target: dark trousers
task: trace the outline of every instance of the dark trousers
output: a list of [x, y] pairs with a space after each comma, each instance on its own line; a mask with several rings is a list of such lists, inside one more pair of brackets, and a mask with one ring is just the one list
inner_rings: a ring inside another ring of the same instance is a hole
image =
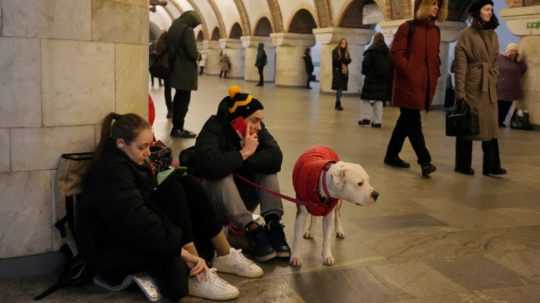
[[306, 73], [307, 77], [306, 84], [306, 88], [311, 88], [310, 86], [310, 82], [311, 82], [313, 75], [312, 77], [312, 73]]
[[[494, 139], [486, 141], [482, 141], [483, 159], [483, 172], [488, 174], [501, 168], [500, 154], [497, 139]], [[471, 168], [472, 160], [472, 140], [469, 140], [462, 137], [456, 137], [456, 144], [455, 167], [456, 170], [467, 170]]]
[[386, 155], [386, 159], [392, 159], [398, 157], [402, 149], [405, 139], [408, 137], [417, 156], [419, 164], [424, 164], [431, 163], [431, 157], [426, 145], [422, 129], [420, 110], [413, 109], [401, 108], [400, 111], [400, 115], [397, 121], [387, 148]]
[[264, 66], [257, 66], [258, 71], [259, 75], [259, 80], [258, 84], [260, 85], [263, 85], [264, 83]]
[[172, 112], [172, 89], [170, 83], [171, 82], [167, 79], [165, 79], [164, 86], [164, 96], [167, 109], [167, 112], [170, 113]]
[[[156, 208], [156, 212], [160, 213], [183, 231], [183, 244], [194, 242], [201, 257], [209, 261], [213, 257], [214, 249], [210, 240], [221, 231], [221, 226], [217, 222], [215, 213], [208, 197], [198, 181], [190, 176], [183, 176], [178, 173], [173, 173], [160, 185], [154, 194], [152, 207]], [[114, 262], [107, 262], [98, 268], [98, 274], [113, 284], [121, 282], [126, 275], [142, 272], [149, 273], [156, 281], [161, 291], [165, 297], [177, 301], [188, 294], [188, 285], [189, 269], [180, 256], [180, 252], [175, 256], [149, 255], [142, 255], [133, 250], [108, 254]]]
[[339, 104], [341, 104], [341, 98], [343, 94], [343, 89], [339, 88], [338, 88], [336, 92], [336, 105]]
[[512, 101], [502, 100], [498, 100], [498, 122], [501, 127], [507, 115], [512, 104]]
[[190, 103], [191, 91], [181, 90], [177, 89], [174, 98], [172, 106], [173, 106], [173, 129], [185, 130], [184, 129], [185, 117], [188, 111], [189, 103]]

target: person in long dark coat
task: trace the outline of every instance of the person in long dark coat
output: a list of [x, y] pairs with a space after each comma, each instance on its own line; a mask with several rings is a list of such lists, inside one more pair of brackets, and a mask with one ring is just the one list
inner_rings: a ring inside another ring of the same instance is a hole
[[348, 66], [351, 62], [351, 58], [348, 49], [348, 43], [346, 39], [341, 39], [338, 45], [333, 49], [332, 54], [332, 70], [333, 72], [332, 89], [337, 91], [336, 92], [335, 110], [339, 111], [343, 110], [341, 99], [343, 91], [347, 91], [348, 83], [348, 79], [349, 73]]
[[421, 115], [421, 110], [429, 111], [435, 93], [440, 72], [440, 47], [441, 33], [435, 22], [445, 20], [447, 13], [447, 5], [445, 0], [415, 0], [415, 15], [414, 20], [405, 22], [399, 27], [391, 47], [392, 62], [395, 67], [394, 72], [394, 77], [392, 101], [394, 105], [400, 108], [400, 115], [396, 124], [387, 148], [384, 163], [390, 166], [409, 169], [410, 165], [399, 157], [405, 139], [409, 138], [417, 157], [417, 161], [421, 168], [423, 178], [427, 177], [437, 169], [432, 163], [431, 156], [427, 148], [422, 130]]
[[473, 21], [471, 25], [462, 32], [458, 40], [455, 51], [455, 64], [456, 96], [458, 104], [467, 103], [472, 109], [478, 113], [479, 127], [480, 133], [473, 137], [456, 137], [456, 155], [455, 172], [473, 176], [474, 171], [471, 167], [472, 155], [472, 140], [482, 141], [482, 148], [484, 153], [483, 162], [483, 175], [506, 175], [506, 170], [502, 168], [499, 154], [498, 137], [497, 78], [498, 74], [497, 57], [499, 49], [498, 37], [495, 31], [499, 24], [493, 10], [493, 2], [489, 0], [477, 0], [471, 7], [469, 11]]
[[176, 91], [173, 102], [173, 127], [170, 134], [172, 137], [187, 138], [195, 138], [196, 134], [184, 128], [186, 114], [187, 114], [191, 96], [191, 91], [198, 89], [198, 75], [197, 60], [199, 56], [194, 33], [194, 28], [201, 23], [201, 17], [194, 11], [186, 11], [177, 19], [173, 23], [168, 31], [168, 45], [170, 65], [172, 69], [171, 74], [169, 78], [170, 84]]
[[310, 83], [313, 79], [313, 75], [314, 67], [312, 59], [310, 52], [310, 48], [306, 48], [304, 54], [303, 58], [305, 66], [306, 76], [306, 87], [307, 89], [311, 89]]
[[257, 85], [258, 86], [264, 86], [264, 67], [266, 66], [267, 62], [267, 57], [266, 53], [264, 49], [264, 43], [260, 43], [258, 44], [255, 67], [256, 66], [257, 67], [259, 74], [259, 81]]
[[214, 269], [208, 269], [205, 260], [213, 260], [214, 267], [220, 271], [233, 273], [245, 277], [262, 276], [262, 270], [229, 245], [208, 198], [199, 181], [191, 176], [175, 171], [158, 185], [155, 169], [149, 164], [150, 149], [154, 136], [148, 123], [138, 115], [110, 113], [103, 121], [100, 142], [94, 154], [94, 160], [83, 180], [82, 202], [86, 205], [83, 221], [92, 226], [81, 226], [79, 231], [93, 229], [94, 244], [86, 243], [86, 247], [94, 248], [85, 252], [96, 273], [110, 284], [121, 281], [128, 275], [145, 271], [152, 276], [165, 296], [176, 301], [187, 294], [210, 299], [228, 300], [238, 297], [238, 289], [218, 277]]
[[367, 125], [371, 124], [373, 128], [381, 128], [384, 102], [390, 100], [391, 92], [392, 67], [389, 53], [389, 49], [385, 43], [383, 34], [379, 32], [374, 35], [373, 43], [364, 53], [364, 58], [362, 64], [362, 72], [365, 76], [364, 83], [361, 94], [362, 101], [361, 104], [361, 116], [358, 125]]

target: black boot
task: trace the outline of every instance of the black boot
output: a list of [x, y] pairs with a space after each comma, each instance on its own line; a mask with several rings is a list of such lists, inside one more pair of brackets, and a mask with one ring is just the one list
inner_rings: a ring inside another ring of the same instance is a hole
[[472, 141], [460, 137], [456, 137], [455, 163], [455, 171], [462, 174], [469, 175], [474, 175], [474, 171], [471, 167], [472, 157]]
[[261, 262], [265, 262], [270, 260], [276, 257], [276, 252], [273, 248], [269, 238], [266, 231], [265, 227], [258, 225], [257, 227], [246, 232], [246, 237], [248, 241], [249, 251], [254, 257], [257, 261]]
[[428, 178], [430, 175], [431, 174], [436, 171], [436, 167], [432, 164], [430, 163], [422, 163], [421, 165], [420, 163], [421, 169], [421, 173], [423, 177]]
[[483, 174], [487, 176], [505, 175], [508, 172], [503, 168], [501, 166], [499, 152], [498, 143], [497, 139], [493, 139], [489, 141], [482, 141], [482, 148], [484, 152], [483, 163]]
[[338, 111], [343, 111], [343, 107], [342, 106], [341, 101], [336, 101], [335, 106], [335, 110]]

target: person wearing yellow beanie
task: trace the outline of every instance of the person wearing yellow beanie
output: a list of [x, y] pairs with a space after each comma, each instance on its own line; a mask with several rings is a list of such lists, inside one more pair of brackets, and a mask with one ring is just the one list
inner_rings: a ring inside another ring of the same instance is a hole
[[[240, 86], [231, 86], [218, 107], [218, 112], [207, 120], [197, 139], [194, 147], [181, 153], [181, 163], [189, 168], [190, 173], [206, 179], [206, 188], [224, 222], [230, 223], [233, 228], [245, 232], [251, 254], [259, 261], [267, 261], [276, 257], [289, 258], [290, 253], [281, 222], [283, 207], [281, 199], [261, 191], [239, 179], [239, 175], [275, 192], [280, 192], [277, 174], [281, 169], [283, 156], [279, 146], [264, 124], [264, 108], [262, 102], [250, 94], [241, 92]], [[252, 212], [260, 205], [261, 214], [265, 221], [264, 225], [254, 220]]]

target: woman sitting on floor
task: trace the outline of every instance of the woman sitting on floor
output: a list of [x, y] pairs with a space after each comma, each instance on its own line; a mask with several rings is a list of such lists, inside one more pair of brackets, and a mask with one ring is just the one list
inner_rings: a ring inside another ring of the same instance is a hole
[[[96, 247], [92, 257], [97, 274], [109, 282], [121, 281], [126, 275], [142, 272], [150, 274], [155, 280], [163, 295], [169, 299], [176, 300], [189, 295], [215, 300], [228, 300], [238, 297], [239, 290], [219, 277], [215, 270], [245, 277], [261, 277], [263, 270], [243, 256], [240, 251], [230, 247], [205, 193], [197, 180], [190, 176], [175, 172], [170, 175], [158, 187], [154, 173], [148, 161], [153, 134], [149, 124], [138, 115], [110, 113], [103, 121], [100, 142], [95, 153], [95, 159], [84, 180], [84, 196], [91, 204], [97, 230], [95, 234]], [[201, 256], [212, 261], [215, 268], [208, 268], [206, 261]], [[214, 258], [214, 248], [218, 254]]]

